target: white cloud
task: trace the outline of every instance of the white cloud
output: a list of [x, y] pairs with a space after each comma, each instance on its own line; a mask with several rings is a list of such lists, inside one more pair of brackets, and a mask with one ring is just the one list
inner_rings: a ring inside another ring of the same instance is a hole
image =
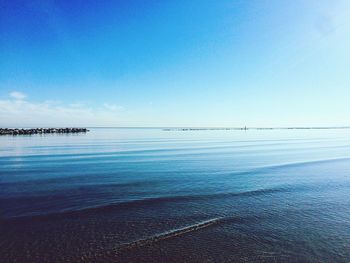
[[21, 127], [44, 126], [102, 126], [119, 125], [119, 111], [122, 107], [112, 104], [105, 104], [101, 106], [94, 107], [81, 103], [65, 104], [57, 101], [49, 100], [41, 102], [34, 102], [27, 100], [25, 94], [15, 91], [10, 93], [8, 99], [0, 99], [0, 127]]
[[123, 109], [121, 106], [113, 104], [105, 103], [104, 106], [105, 108], [111, 111], [118, 111]]
[[27, 97], [24, 93], [16, 91], [14, 91], [9, 94], [11, 98], [18, 100], [22, 100], [26, 98]]

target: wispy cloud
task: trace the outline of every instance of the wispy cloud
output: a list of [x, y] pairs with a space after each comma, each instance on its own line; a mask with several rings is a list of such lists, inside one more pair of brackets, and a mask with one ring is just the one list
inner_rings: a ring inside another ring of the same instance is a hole
[[104, 103], [104, 107], [108, 110], [113, 111], [119, 111], [123, 109], [124, 108], [118, 105], [106, 103]]
[[118, 125], [119, 112], [123, 109], [120, 106], [106, 103], [100, 106], [89, 106], [88, 104], [80, 103], [66, 104], [56, 101], [49, 100], [41, 102], [35, 102], [27, 99], [26, 95], [18, 91], [14, 91], [9, 94], [8, 98], [0, 99], [0, 126], [22, 127], [37, 126], [89, 126]]
[[27, 97], [24, 93], [16, 91], [14, 91], [9, 94], [11, 98], [13, 98], [17, 100], [22, 100], [26, 98]]

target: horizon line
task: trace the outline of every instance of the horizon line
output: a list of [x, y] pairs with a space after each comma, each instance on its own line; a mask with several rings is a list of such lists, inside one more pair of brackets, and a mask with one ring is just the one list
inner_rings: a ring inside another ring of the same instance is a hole
[[168, 129], [173, 130], [177, 129], [184, 130], [225, 130], [223, 129], [230, 130], [246, 130], [251, 129], [255, 130], [264, 129], [318, 129], [350, 129], [350, 126], [277, 126], [273, 127], [265, 126], [214, 126], [158, 126], [72, 126], [69, 125], [67, 126], [16, 126], [0, 127], [0, 129], [23, 129], [30, 128], [28, 129], [37, 128], [67, 128], [78, 127], [93, 128], [120, 129]]

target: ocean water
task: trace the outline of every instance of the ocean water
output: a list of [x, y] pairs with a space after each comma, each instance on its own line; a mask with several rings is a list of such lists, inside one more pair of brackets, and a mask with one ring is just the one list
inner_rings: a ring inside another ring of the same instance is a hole
[[59, 135], [0, 136], [0, 262], [350, 262], [350, 130], [243, 130], [165, 131], [161, 129], [93, 129], [87, 134]]

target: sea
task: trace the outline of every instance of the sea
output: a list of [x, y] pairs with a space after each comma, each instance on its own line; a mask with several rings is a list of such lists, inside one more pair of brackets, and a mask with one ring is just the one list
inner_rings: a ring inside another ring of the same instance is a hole
[[0, 136], [0, 262], [7, 262], [207, 262], [350, 262], [350, 129], [320, 129], [224, 130], [206, 129], [202, 130], [147, 128], [91, 128], [88, 133], [11, 136]]

